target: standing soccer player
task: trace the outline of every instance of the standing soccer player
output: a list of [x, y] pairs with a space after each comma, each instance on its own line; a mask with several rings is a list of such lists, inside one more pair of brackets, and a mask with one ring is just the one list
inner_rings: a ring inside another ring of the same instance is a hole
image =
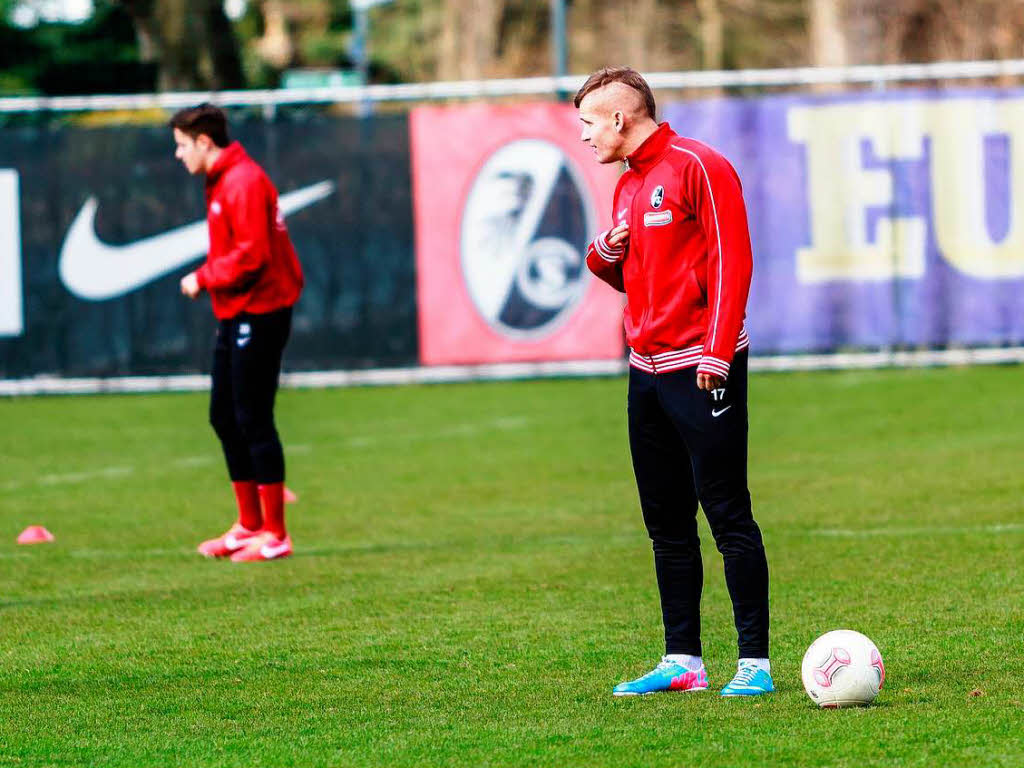
[[205, 175], [210, 248], [205, 264], [180, 280], [181, 292], [192, 299], [207, 290], [219, 324], [213, 358], [210, 421], [221, 442], [238, 507], [238, 519], [224, 535], [201, 543], [197, 550], [207, 557], [230, 557], [234, 561], [257, 561], [278, 559], [292, 555], [292, 543], [284, 524], [284, 457], [273, 414], [282, 356], [290, 331], [292, 310], [304, 284], [301, 268], [279, 209], [277, 191], [262, 169], [250, 158], [238, 142], [229, 142], [225, 112], [209, 103], [178, 112], [171, 120], [177, 156], [191, 175]]
[[738, 635], [739, 661], [737, 674], [722, 691], [722, 696], [752, 696], [770, 692], [768, 570], [761, 534], [753, 518], [747, 483], [747, 337], [743, 324], [752, 270], [751, 248], [740, 182], [731, 164], [711, 147], [675, 134], [668, 124], [655, 122], [655, 100], [647, 82], [631, 68], [605, 68], [591, 75], [575, 96], [585, 142], [592, 147], [599, 163], [626, 163], [613, 196], [613, 228], [599, 235], [588, 248], [587, 263], [593, 273], [628, 297], [623, 321], [630, 349], [628, 424], [631, 455], [645, 524], [652, 542], [665, 631], [666, 653], [651, 672], [613, 688], [617, 697], [673, 690], [705, 690], [708, 686], [700, 638], [700, 607], [703, 573], [696, 517], [699, 501], [722, 557]]

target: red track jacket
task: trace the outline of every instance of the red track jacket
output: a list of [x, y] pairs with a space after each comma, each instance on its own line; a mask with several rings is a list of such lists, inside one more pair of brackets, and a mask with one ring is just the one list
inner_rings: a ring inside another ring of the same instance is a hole
[[630, 223], [628, 247], [610, 248], [603, 232], [588, 248], [587, 265], [594, 274], [627, 296], [624, 323], [632, 366], [654, 374], [695, 366], [698, 372], [727, 377], [735, 353], [750, 346], [743, 324], [752, 270], [751, 249], [740, 180], [728, 160], [705, 144], [676, 135], [666, 122], [626, 159], [627, 169], [619, 179], [613, 199], [613, 221]]
[[210, 247], [205, 264], [196, 271], [199, 285], [210, 293], [214, 313], [218, 319], [230, 319], [243, 312], [261, 314], [293, 305], [298, 299], [303, 285], [302, 270], [279, 209], [277, 191], [262, 169], [250, 158], [238, 142], [234, 142], [222, 151], [206, 178], [206, 191]]

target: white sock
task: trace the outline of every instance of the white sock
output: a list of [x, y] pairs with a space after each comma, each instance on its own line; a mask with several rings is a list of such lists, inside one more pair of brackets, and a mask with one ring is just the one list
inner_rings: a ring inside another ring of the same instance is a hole
[[666, 654], [662, 659], [682, 664], [688, 671], [696, 671], [703, 666], [702, 656], [694, 656], [686, 654]]
[[768, 658], [757, 658], [745, 657], [739, 659], [738, 668], [750, 665], [756, 666], [759, 669], [764, 671], [770, 675], [770, 663]]

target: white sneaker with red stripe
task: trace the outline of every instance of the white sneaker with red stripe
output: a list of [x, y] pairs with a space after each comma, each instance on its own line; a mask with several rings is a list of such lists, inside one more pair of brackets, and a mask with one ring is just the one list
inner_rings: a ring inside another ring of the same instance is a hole
[[249, 539], [244, 548], [237, 551], [230, 557], [233, 562], [245, 562], [266, 561], [285, 558], [294, 554], [290, 537], [286, 535], [284, 539], [280, 539], [274, 534], [268, 531], [263, 531]]

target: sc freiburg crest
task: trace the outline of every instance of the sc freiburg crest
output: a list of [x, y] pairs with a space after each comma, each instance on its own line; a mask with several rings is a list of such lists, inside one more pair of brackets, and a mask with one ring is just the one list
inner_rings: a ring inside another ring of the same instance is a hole
[[460, 253], [463, 275], [475, 308], [494, 330], [514, 338], [546, 336], [566, 319], [582, 297], [589, 274], [584, 261], [588, 235], [593, 229], [593, 213], [582, 178], [562, 149], [550, 142], [534, 139], [520, 139], [504, 145], [486, 160], [473, 182], [464, 206], [460, 234]]

